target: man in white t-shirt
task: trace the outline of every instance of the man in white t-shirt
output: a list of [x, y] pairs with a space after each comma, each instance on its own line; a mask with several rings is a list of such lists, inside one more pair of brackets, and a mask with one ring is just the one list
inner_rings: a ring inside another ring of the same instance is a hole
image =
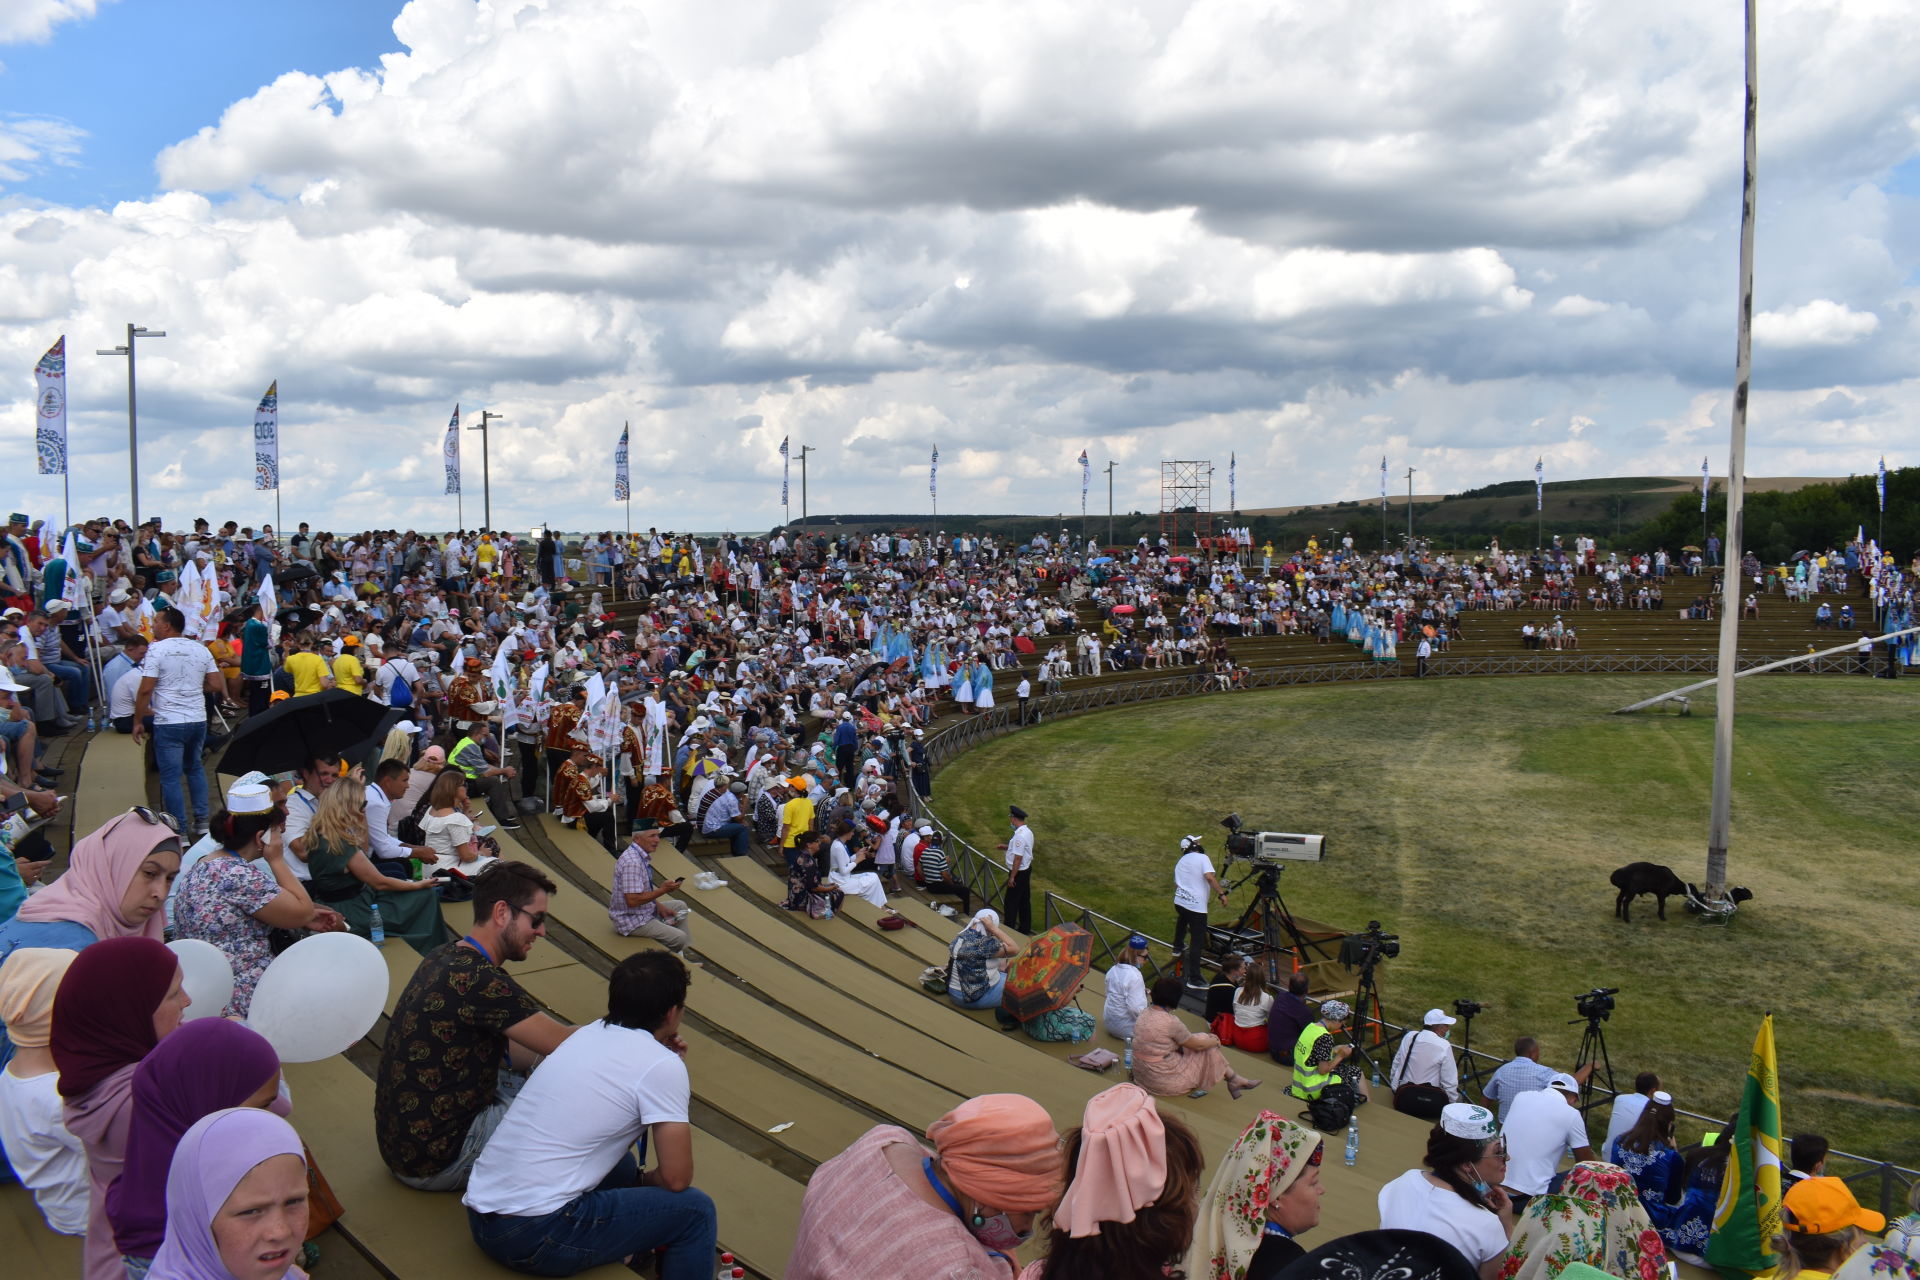
[[1634, 1092], [1616, 1095], [1610, 1110], [1607, 1134], [1601, 1149], [1601, 1158], [1608, 1159], [1614, 1141], [1627, 1132], [1637, 1123], [1649, 1100], [1661, 1087], [1659, 1076], [1653, 1072], [1641, 1072], [1635, 1077]]
[[421, 674], [411, 659], [404, 655], [397, 654], [383, 660], [375, 672], [368, 687], [368, 693], [371, 699], [383, 705], [393, 706], [393, 692], [396, 681], [402, 682], [407, 690], [411, 700], [403, 702], [403, 706], [413, 706], [420, 698]]
[[1502, 1184], [1513, 1200], [1516, 1216], [1524, 1209], [1527, 1200], [1545, 1192], [1564, 1155], [1571, 1154], [1576, 1162], [1594, 1159], [1582, 1112], [1578, 1108], [1580, 1085], [1571, 1074], [1555, 1072], [1547, 1087], [1515, 1096], [1502, 1128], [1508, 1152], [1507, 1174]]
[[[145, 739], [148, 715], [152, 716], [155, 759], [160, 777], [163, 801], [167, 811], [184, 822], [189, 816], [185, 803], [191, 802], [191, 831], [196, 837], [207, 830], [208, 800], [206, 777], [201, 758], [207, 731], [206, 694], [224, 694], [224, 685], [210, 651], [203, 643], [184, 637], [185, 619], [178, 609], [171, 607], [158, 611], [154, 623], [156, 639], [148, 648], [136, 697], [132, 735], [137, 744]], [[182, 774], [187, 784], [183, 795]]]
[[[464, 1198], [474, 1239], [486, 1254], [510, 1268], [543, 1275], [565, 1275], [660, 1252], [661, 1273], [689, 1275], [712, 1265], [717, 1231], [715, 1207], [707, 1195], [693, 1186], [694, 1166], [685, 1042], [677, 1035], [688, 987], [687, 968], [676, 956], [648, 950], [623, 959], [611, 974], [607, 1018], [577, 1029], [534, 1070], [480, 1154], [472, 1170]], [[654, 1151], [654, 1167], [642, 1170], [631, 1149], [637, 1140]]]
[[1202, 990], [1206, 987], [1202, 970], [1202, 958], [1208, 927], [1209, 900], [1216, 895], [1223, 904], [1227, 899], [1227, 891], [1219, 882], [1214, 865], [1203, 849], [1200, 837], [1189, 835], [1180, 840], [1181, 855], [1174, 869], [1174, 903], [1177, 919], [1173, 946], [1176, 953], [1184, 952], [1184, 976], [1188, 989]]
[[1142, 967], [1147, 955], [1147, 940], [1143, 934], [1130, 935], [1126, 948], [1107, 972], [1102, 1019], [1105, 1030], [1118, 1039], [1131, 1040], [1138, 1016], [1149, 1004]]

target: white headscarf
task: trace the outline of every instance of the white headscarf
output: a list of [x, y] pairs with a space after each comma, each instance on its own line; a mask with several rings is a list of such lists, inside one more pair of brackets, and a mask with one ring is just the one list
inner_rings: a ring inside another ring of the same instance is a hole
[[985, 934], [989, 931], [985, 925], [990, 924], [996, 926], [1000, 924], [1000, 916], [996, 911], [990, 908], [984, 908], [975, 913], [963, 931], [972, 930]]

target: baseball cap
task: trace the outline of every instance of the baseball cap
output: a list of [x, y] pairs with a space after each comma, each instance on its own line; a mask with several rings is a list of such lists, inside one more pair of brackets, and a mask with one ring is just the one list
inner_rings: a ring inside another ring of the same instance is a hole
[[28, 687], [15, 682], [6, 667], [0, 667], [0, 691], [16, 693], [26, 691]]
[[1130, 949], [1138, 951], [1144, 951], [1148, 949], [1148, 940], [1143, 934], [1135, 933], [1128, 938], [1127, 944]]
[[1423, 1026], [1448, 1025], [1453, 1025], [1457, 1020], [1436, 1007], [1428, 1010], [1424, 1016], [1423, 1021]]
[[1549, 1080], [1549, 1087], [1570, 1093], [1577, 1094], [1581, 1092], [1581, 1086], [1578, 1080], [1570, 1074], [1563, 1072], [1555, 1072]]
[[1875, 1235], [1884, 1230], [1887, 1219], [1880, 1213], [1860, 1206], [1846, 1183], [1837, 1177], [1820, 1176], [1801, 1179], [1790, 1188], [1784, 1198], [1784, 1207], [1791, 1215], [1793, 1221], [1783, 1223], [1787, 1230], [1808, 1234], [1826, 1234], [1855, 1226]]

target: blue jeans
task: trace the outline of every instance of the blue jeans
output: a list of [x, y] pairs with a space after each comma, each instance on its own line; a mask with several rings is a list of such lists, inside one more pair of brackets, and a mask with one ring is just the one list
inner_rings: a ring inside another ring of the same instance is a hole
[[741, 856], [749, 853], [749, 844], [752, 828], [743, 822], [729, 821], [704, 834], [709, 837], [724, 837], [730, 841], [730, 856]]
[[1001, 1004], [1005, 981], [1005, 972], [993, 974], [993, 979], [979, 997], [971, 1001], [964, 1000], [956, 994], [958, 989], [950, 984], [948, 993], [950, 998], [959, 1008], [973, 1010], [996, 1008]]
[[83, 715], [91, 701], [91, 671], [85, 666], [65, 661], [42, 661], [48, 672], [58, 678], [65, 687], [70, 712]]
[[[167, 811], [185, 824], [190, 817], [194, 826], [204, 825], [208, 816], [208, 798], [205, 774], [201, 757], [207, 729], [206, 721], [202, 720], [176, 724], [155, 724], [152, 731], [163, 801]], [[181, 785], [184, 772], [187, 784], [187, 794], [183, 796]], [[192, 804], [191, 812], [184, 805], [189, 796]]]
[[580, 1196], [549, 1215], [525, 1216], [468, 1212], [473, 1239], [488, 1256], [514, 1270], [542, 1276], [570, 1276], [589, 1269], [662, 1250], [660, 1280], [706, 1280], [714, 1268], [717, 1233], [716, 1210], [709, 1196], [695, 1187], [679, 1192], [634, 1185], [639, 1169], [630, 1149], [597, 1188]]

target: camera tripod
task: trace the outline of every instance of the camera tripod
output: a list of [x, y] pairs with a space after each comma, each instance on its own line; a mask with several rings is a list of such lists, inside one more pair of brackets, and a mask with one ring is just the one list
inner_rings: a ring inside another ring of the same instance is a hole
[[1482, 1068], [1471, 1050], [1471, 1025], [1476, 1013], [1468, 1012], [1457, 1004], [1456, 1011], [1462, 1026], [1461, 1040], [1458, 1048], [1461, 1064], [1458, 1074], [1459, 1086], [1463, 1097], [1469, 1080], [1484, 1100], [1485, 1094], [1485, 1081]]
[[1307, 962], [1307, 943], [1279, 892], [1279, 880], [1282, 868], [1274, 866], [1258, 866], [1229, 887], [1229, 893], [1251, 880], [1257, 880], [1253, 899], [1227, 934], [1235, 940], [1245, 939], [1257, 933], [1252, 924], [1257, 916], [1259, 920], [1257, 932], [1261, 940], [1260, 953], [1265, 961], [1269, 986], [1277, 986], [1283, 980], [1278, 963], [1281, 952], [1291, 950], [1296, 966]]
[[[1380, 957], [1378, 947], [1370, 947], [1360, 963], [1354, 1003], [1354, 1019], [1350, 1035], [1355, 1057], [1365, 1064], [1368, 1074], [1373, 1077], [1384, 1077], [1379, 1066], [1366, 1047], [1369, 1042], [1377, 1046], [1383, 1042], [1386, 1031], [1377, 984], [1376, 972]], [[1364, 1034], [1369, 1026], [1373, 1030], [1370, 1036]]]
[[[1610, 1095], [1617, 1092], [1604, 1034], [1602, 1015], [1594, 1014], [1585, 1018], [1586, 1027], [1575, 1058], [1575, 1071], [1591, 1062], [1596, 1066], [1581, 1086], [1580, 1107], [1583, 1113], [1593, 1104], [1592, 1093], [1595, 1086], [1604, 1077], [1605, 1086]], [[1577, 1025], [1583, 1020], [1574, 1018], [1568, 1025]]]

